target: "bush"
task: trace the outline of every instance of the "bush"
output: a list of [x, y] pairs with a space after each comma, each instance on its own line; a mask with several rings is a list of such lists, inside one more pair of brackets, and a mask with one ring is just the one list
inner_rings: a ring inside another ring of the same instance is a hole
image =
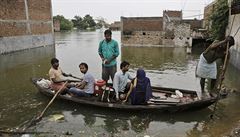
[[62, 15], [58, 15], [56, 16], [55, 17], [54, 15], [53, 20], [59, 20], [60, 22], [60, 30], [71, 30], [73, 27], [73, 23], [67, 19]]
[[217, 2], [213, 12], [211, 16], [210, 15], [210, 20], [212, 23], [210, 31], [211, 38], [212, 40], [217, 39], [221, 40], [222, 39], [225, 37], [225, 34], [228, 23], [229, 14], [228, 1], [226, 0], [217, 0]]

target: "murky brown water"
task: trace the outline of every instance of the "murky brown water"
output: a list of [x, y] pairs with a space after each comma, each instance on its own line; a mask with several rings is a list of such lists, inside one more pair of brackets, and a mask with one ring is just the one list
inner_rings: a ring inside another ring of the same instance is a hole
[[[209, 117], [212, 113], [213, 106], [200, 111], [171, 114], [148, 112], [120, 112], [97, 108], [81, 106], [73, 103], [56, 100], [47, 112], [42, 121], [36, 127], [32, 127], [37, 131], [49, 131], [53, 133], [45, 136], [61, 135], [68, 132], [76, 136], [142, 136], [146, 135], [158, 137], [160, 136], [165, 137], [185, 136], [190, 137], [207, 136], [211, 137], [222, 136], [238, 123], [240, 119], [239, 100], [240, 96], [240, 92], [229, 94], [228, 98], [220, 101], [216, 112], [217, 116], [213, 122]], [[96, 78], [100, 78], [101, 66], [100, 58], [97, 53], [98, 42], [103, 39], [103, 32], [66, 32], [64, 33], [56, 33], [56, 47], [50, 46], [23, 51], [5, 55], [0, 55], [0, 92], [1, 96], [0, 103], [0, 128], [9, 128], [18, 126], [40, 112], [47, 104], [50, 99], [37, 92], [37, 91], [30, 81], [30, 77], [48, 77], [47, 74], [50, 67], [50, 59], [55, 56], [60, 60], [60, 64], [63, 70], [68, 73], [70, 72], [76, 76], [83, 76], [79, 73], [78, 64], [81, 62], [87, 62], [89, 66], [89, 70]], [[136, 48], [132, 47], [121, 47], [121, 55], [118, 59], [118, 64], [122, 60], [128, 60], [131, 64], [130, 72], [134, 77], [136, 69], [140, 67], [145, 69], [149, 78], [151, 79], [152, 85], [159, 86], [199, 90], [199, 79], [195, 78], [195, 67], [198, 60], [199, 54], [187, 55], [184, 48], [158, 48], [154, 47], [148, 48], [140, 47]], [[225, 85], [234, 89], [240, 91], [239, 70], [229, 66], [226, 74]], [[57, 114], [64, 115], [64, 120], [60, 121], [50, 121], [51, 116]], [[113, 38], [120, 42], [120, 32], [113, 32]]]

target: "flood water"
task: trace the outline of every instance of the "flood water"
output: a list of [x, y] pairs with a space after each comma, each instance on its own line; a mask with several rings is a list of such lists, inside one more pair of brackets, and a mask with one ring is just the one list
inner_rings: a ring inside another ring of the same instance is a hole
[[[116, 136], [123, 137], [135, 136], [139, 137], [148, 135], [152, 137], [197, 137], [201, 136], [208, 137], [224, 136], [225, 134], [230, 132], [232, 128], [238, 124], [240, 120], [240, 105], [239, 101], [240, 97], [240, 86], [239, 71], [230, 65], [227, 70], [224, 83], [228, 87], [237, 91], [229, 94], [228, 98], [220, 101], [217, 106], [215, 120], [211, 120], [209, 116], [213, 113], [213, 106], [202, 110], [192, 112], [176, 113], [140, 112], [123, 112], [80, 105], [74, 103], [57, 100], [49, 108], [41, 121], [35, 126], [30, 129], [41, 132], [51, 132], [42, 136], [58, 136], [69, 133], [73, 136], [97, 136], [101, 137]], [[89, 72], [93, 74], [96, 78], [100, 78], [101, 70], [101, 61], [97, 52], [98, 44], [103, 38], [103, 32], [99, 31], [95, 32], [67, 32], [55, 33], [56, 45], [43, 47], [4, 55], [0, 55], [0, 92], [1, 96], [0, 103], [0, 129], [14, 128], [31, 119], [42, 111], [48, 103], [50, 99], [39, 93], [30, 80], [31, 77], [43, 77], [48, 78], [48, 71], [50, 67], [50, 58], [57, 57], [60, 61], [60, 65], [63, 71], [67, 73], [71, 73], [76, 76], [81, 77], [78, 67], [79, 63], [86, 62], [89, 66]], [[199, 56], [200, 51], [187, 56], [184, 48], [131, 47], [121, 47], [120, 38], [120, 32], [113, 32], [113, 39], [118, 41], [122, 52], [118, 58], [118, 70], [119, 68], [119, 63], [124, 60], [130, 62], [130, 72], [133, 77], [137, 69], [141, 67], [145, 69], [149, 78], [153, 86], [171, 87], [194, 90], [200, 90], [199, 79], [195, 77], [195, 69]], [[65, 119], [58, 121], [52, 120], [52, 115], [62, 115]]]

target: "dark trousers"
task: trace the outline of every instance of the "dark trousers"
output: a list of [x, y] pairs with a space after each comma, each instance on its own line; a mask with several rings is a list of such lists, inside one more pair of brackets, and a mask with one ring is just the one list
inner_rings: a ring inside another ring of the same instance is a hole
[[113, 80], [114, 76], [117, 70], [117, 65], [112, 66], [108, 67], [102, 65], [102, 79], [107, 82], [109, 79], [109, 75], [111, 78], [113, 82]]

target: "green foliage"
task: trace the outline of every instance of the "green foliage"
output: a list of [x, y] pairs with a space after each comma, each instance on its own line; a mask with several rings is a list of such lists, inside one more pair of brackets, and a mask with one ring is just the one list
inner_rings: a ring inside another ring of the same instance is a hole
[[74, 20], [73, 18], [72, 21], [74, 25], [74, 27], [76, 27], [78, 29], [84, 30], [88, 29], [91, 30], [95, 30], [96, 24], [96, 23], [92, 17], [93, 16], [91, 16], [88, 14], [83, 17], [83, 18], [79, 16], [74, 16]]
[[211, 39], [223, 39], [225, 36], [226, 29], [228, 24], [229, 13], [228, 2], [227, 0], [217, 0], [216, 4], [214, 8], [214, 10], [211, 16], [210, 15], [210, 20], [212, 23], [210, 31], [211, 37]]
[[75, 15], [73, 20], [72, 18], [72, 21], [74, 25], [74, 27], [76, 27], [78, 29], [83, 30], [87, 28], [87, 24], [84, 22], [82, 17], [76, 15], [76, 17]]
[[59, 20], [60, 22], [60, 30], [71, 30], [73, 27], [73, 23], [67, 19], [62, 15], [58, 15], [56, 16], [55, 17], [54, 15], [53, 20]]

